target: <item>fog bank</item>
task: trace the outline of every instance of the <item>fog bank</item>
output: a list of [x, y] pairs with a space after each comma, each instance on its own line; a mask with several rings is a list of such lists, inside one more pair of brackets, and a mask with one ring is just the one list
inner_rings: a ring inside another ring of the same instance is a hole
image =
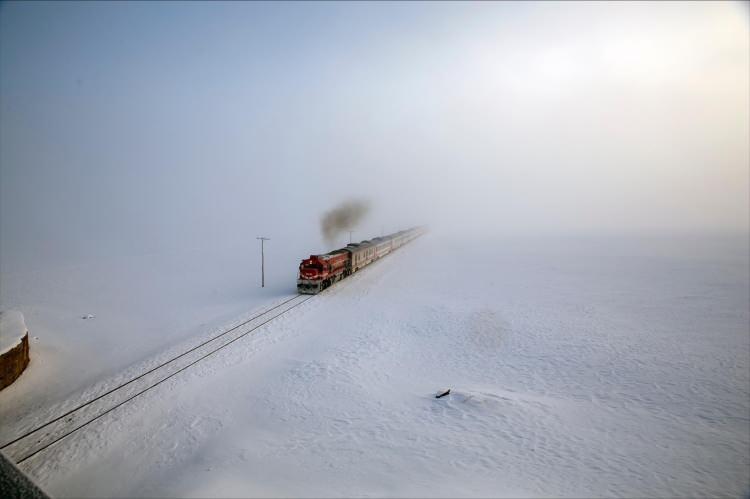
[[330, 207], [349, 199], [370, 198], [373, 209], [357, 234], [361, 239], [422, 223], [442, 232], [496, 234], [512, 232], [748, 231], [748, 11], [746, 5], [729, 3], [302, 3], [33, 3], [3, 3], [0, 10], [0, 265], [13, 265], [14, 258], [82, 257], [97, 252], [143, 252], [201, 244], [231, 245], [264, 235], [312, 249], [330, 249], [319, 233], [319, 219]]

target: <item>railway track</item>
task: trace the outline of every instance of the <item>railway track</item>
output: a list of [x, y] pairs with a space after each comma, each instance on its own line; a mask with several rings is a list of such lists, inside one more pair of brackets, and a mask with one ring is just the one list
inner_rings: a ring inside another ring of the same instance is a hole
[[315, 295], [295, 295], [241, 323], [232, 327], [188, 350], [179, 354], [139, 375], [110, 389], [55, 418], [26, 432], [12, 440], [0, 446], [0, 450], [19, 465], [109, 413], [224, 348], [315, 297]]

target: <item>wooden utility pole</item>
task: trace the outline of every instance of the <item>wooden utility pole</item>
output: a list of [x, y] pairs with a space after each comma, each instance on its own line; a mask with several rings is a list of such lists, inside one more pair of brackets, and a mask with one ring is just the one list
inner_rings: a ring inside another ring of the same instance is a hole
[[262, 283], [261, 287], [264, 287], [264, 243], [266, 240], [270, 240], [270, 238], [262, 237], [257, 237], [255, 238], [261, 241], [261, 259], [262, 279]]

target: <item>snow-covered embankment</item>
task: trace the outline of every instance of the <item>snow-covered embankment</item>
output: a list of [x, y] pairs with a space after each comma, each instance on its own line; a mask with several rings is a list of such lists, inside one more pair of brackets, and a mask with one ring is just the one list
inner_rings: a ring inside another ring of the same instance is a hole
[[30, 359], [29, 354], [28, 331], [26, 327], [23, 315], [18, 311], [12, 310], [8, 311], [0, 312], [0, 389], [4, 388], [9, 385], [18, 378], [28, 365]]

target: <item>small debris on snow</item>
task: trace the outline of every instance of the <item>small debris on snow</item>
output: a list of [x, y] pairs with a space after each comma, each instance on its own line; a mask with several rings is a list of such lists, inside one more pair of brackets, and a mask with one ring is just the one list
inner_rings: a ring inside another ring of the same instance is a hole
[[435, 398], [437, 398], [438, 399], [450, 394], [450, 389], [447, 390], [441, 393], [436, 394]]

